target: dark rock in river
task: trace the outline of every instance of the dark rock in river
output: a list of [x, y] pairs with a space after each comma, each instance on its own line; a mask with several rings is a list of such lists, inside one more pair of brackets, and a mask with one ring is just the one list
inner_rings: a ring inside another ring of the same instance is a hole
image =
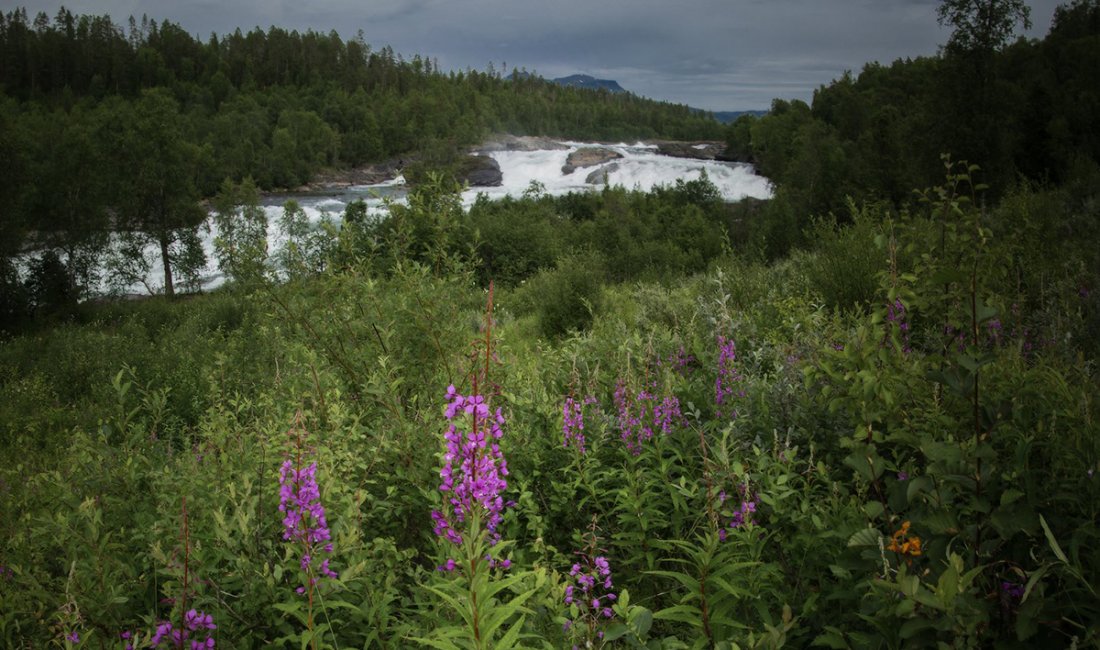
[[673, 157], [703, 160], [721, 160], [726, 148], [725, 143], [717, 142], [692, 142], [660, 141], [656, 143], [658, 148], [658, 153]]
[[619, 164], [615, 162], [612, 162], [593, 171], [587, 176], [585, 181], [586, 183], [595, 185], [607, 183], [607, 179], [608, 175], [614, 172], [619, 168]]
[[487, 155], [469, 155], [462, 162], [457, 174], [457, 180], [473, 187], [493, 187], [502, 185], [503, 176], [498, 162], [493, 158]]
[[562, 168], [563, 175], [571, 174], [575, 169], [599, 165], [614, 160], [622, 158], [622, 154], [612, 150], [600, 147], [583, 147], [569, 154], [566, 163]]
[[404, 166], [404, 161], [396, 158], [388, 161], [347, 169], [328, 169], [317, 173], [311, 181], [295, 190], [299, 192], [313, 192], [345, 189], [352, 186], [363, 185], [371, 185], [393, 180], [400, 173], [400, 169]]

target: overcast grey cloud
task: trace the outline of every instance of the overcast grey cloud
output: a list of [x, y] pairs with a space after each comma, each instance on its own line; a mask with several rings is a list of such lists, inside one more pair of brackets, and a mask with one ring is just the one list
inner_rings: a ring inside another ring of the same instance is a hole
[[[936, 0], [573, 0], [553, 0], [538, 3], [515, 0], [72, 0], [64, 4], [75, 13], [109, 14], [122, 25], [130, 16], [172, 20], [199, 37], [272, 25], [299, 30], [336, 31], [349, 39], [361, 29], [368, 43], [377, 48], [387, 44], [404, 55], [419, 54], [435, 59], [446, 69], [518, 67], [550, 77], [582, 73], [615, 80], [634, 93], [712, 110], [766, 109], [773, 97], [809, 100], [814, 89], [850, 70], [857, 73], [865, 63], [934, 54], [949, 34], [936, 23]], [[1058, 0], [1032, 0], [1033, 37], [1045, 35]], [[5, 11], [23, 5], [32, 14], [42, 11], [54, 16], [58, 2], [0, 0]]]

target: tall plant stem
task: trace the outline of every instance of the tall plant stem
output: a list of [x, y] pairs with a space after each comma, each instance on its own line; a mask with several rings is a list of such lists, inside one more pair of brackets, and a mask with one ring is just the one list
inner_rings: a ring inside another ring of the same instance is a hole
[[182, 526], [182, 542], [184, 559], [181, 598], [180, 623], [179, 634], [180, 632], [180, 647], [183, 648], [183, 638], [186, 620], [188, 583], [189, 573], [189, 531], [186, 501], [186, 495], [183, 494], [181, 504]]

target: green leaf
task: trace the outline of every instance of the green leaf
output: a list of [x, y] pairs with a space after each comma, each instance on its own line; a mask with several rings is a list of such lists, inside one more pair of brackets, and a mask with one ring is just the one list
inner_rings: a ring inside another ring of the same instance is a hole
[[292, 603], [277, 603], [273, 604], [274, 608], [292, 616], [296, 619], [304, 626], [307, 622], [307, 618], [305, 614], [302, 610], [303, 604], [299, 600]]
[[467, 605], [451, 595], [446, 593], [440, 589], [426, 584], [425, 588], [438, 596], [450, 605], [452, 609], [462, 617], [465, 622], [467, 627], [473, 627], [473, 622]]
[[635, 629], [635, 633], [640, 637], [645, 637], [651, 628], [654, 616], [652, 612], [645, 608], [637, 608], [635, 613], [631, 618], [631, 623]]
[[440, 650], [461, 650], [461, 648], [451, 641], [447, 639], [433, 639], [418, 637], [410, 637], [410, 640], [425, 646], [436, 648]]
[[684, 623], [698, 627], [701, 623], [701, 612], [698, 608], [688, 605], [677, 605], [663, 609], [653, 613], [653, 618], [660, 620], [670, 620]]
[[751, 596], [750, 592], [744, 589], [731, 585], [728, 581], [723, 578], [717, 577], [713, 577], [712, 580], [716, 584], [725, 592], [731, 596], [747, 598]]
[[686, 574], [680, 572], [655, 570], [644, 572], [647, 574], [661, 576], [674, 579], [679, 582], [691, 593], [696, 594], [700, 593], [700, 584], [698, 580]]
[[923, 631], [928, 629], [929, 625], [928, 621], [922, 618], [914, 618], [904, 622], [899, 629], [899, 638], [906, 639], [910, 639]]
[[879, 542], [882, 537], [881, 533], [875, 528], [865, 528], [858, 531], [849, 538], [847, 545], [850, 548], [854, 547], [879, 546]]
[[997, 315], [997, 309], [986, 304], [981, 300], [979, 299], [976, 304], [976, 318], [979, 323], [983, 323], [993, 318]]
[[614, 641], [626, 635], [629, 631], [628, 627], [621, 622], [615, 622], [604, 629], [604, 641]]
[[521, 618], [515, 622], [504, 636], [494, 647], [502, 650], [515, 647], [517, 641], [522, 630], [523, 625], [525, 621], [523, 617], [519, 617]]
[[1048, 525], [1044, 518], [1040, 513], [1039, 517], [1042, 528], [1050, 546], [1056, 557], [1064, 563], [1069, 564], [1068, 558], [1067, 557], [1060, 547]]
[[906, 489], [906, 500], [911, 503], [915, 497], [932, 489], [935, 484], [929, 476], [919, 476], [909, 479]]
[[844, 637], [843, 632], [836, 628], [830, 627], [826, 627], [826, 632], [819, 635], [813, 640], [811, 645], [816, 646], [831, 648], [838, 650], [846, 650], [851, 647]]

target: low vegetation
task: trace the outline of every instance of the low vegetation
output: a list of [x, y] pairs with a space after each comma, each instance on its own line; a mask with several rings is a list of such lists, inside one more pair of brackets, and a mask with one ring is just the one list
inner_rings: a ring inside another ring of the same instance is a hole
[[[1045, 179], [1006, 173], [995, 156], [989, 172], [926, 149], [879, 165], [836, 132], [826, 138], [861, 162], [821, 181], [836, 168], [769, 163], [780, 144], [804, 163], [827, 120], [809, 114], [798, 129], [778, 131], [800, 107], [733, 126], [778, 181], [774, 201], [724, 204], [706, 178], [642, 194], [617, 188], [552, 198], [535, 185], [520, 197], [461, 208], [457, 186], [432, 172], [386, 220], [369, 221], [363, 204], [351, 204], [341, 222], [312, 227], [292, 202], [279, 222], [286, 244], [268, 249], [253, 182], [223, 182], [213, 206], [223, 228], [216, 252], [231, 281], [213, 294], [98, 304], [74, 303], [60, 257], [8, 289], [33, 295], [34, 314], [8, 331], [0, 350], [0, 642], [7, 647], [718, 648], [1097, 647], [1100, 643], [1100, 433], [1095, 414], [1100, 327], [1100, 172], [1086, 141]], [[1078, 1], [1064, 7], [1051, 38], [1097, 38], [1097, 3]], [[934, 177], [888, 194], [878, 174], [908, 164], [935, 170]], [[953, 38], [942, 59], [972, 55], [989, 38]], [[995, 59], [1037, 45], [995, 46]], [[169, 100], [148, 92], [136, 100], [167, 108]], [[904, 79], [909, 65], [897, 64], [884, 78]], [[817, 97], [865, 82], [838, 81]], [[817, 191], [845, 191], [817, 205]]]

